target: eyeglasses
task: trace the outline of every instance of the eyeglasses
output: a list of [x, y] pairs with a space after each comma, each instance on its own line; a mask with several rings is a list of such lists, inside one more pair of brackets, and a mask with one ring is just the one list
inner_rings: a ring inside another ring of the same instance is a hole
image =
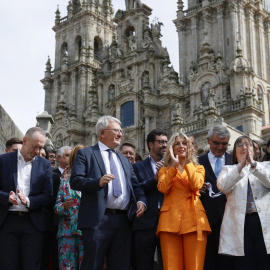
[[56, 159], [56, 156], [54, 155], [49, 155], [49, 158], [54, 159]]
[[168, 142], [169, 141], [161, 140], [153, 140], [156, 141], [161, 145], [167, 144]]
[[212, 142], [217, 146], [222, 145], [223, 146], [227, 146], [228, 144], [228, 142], [220, 142], [214, 141], [211, 139]]
[[242, 149], [245, 147], [247, 148], [248, 146], [252, 146], [252, 144], [250, 143], [237, 143], [236, 146], [237, 148]]
[[123, 133], [123, 130], [117, 129], [103, 129], [106, 130], [112, 130], [114, 133], [123, 135], [124, 131]]

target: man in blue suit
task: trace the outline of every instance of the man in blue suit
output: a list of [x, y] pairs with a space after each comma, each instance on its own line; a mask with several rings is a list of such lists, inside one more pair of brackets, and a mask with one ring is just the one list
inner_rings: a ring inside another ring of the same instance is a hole
[[204, 207], [211, 227], [212, 233], [208, 236], [207, 241], [206, 254], [205, 259], [204, 270], [218, 270], [225, 269], [223, 270], [233, 269], [232, 260], [232, 256], [219, 255], [218, 253], [220, 230], [226, 202], [226, 196], [218, 190], [216, 181], [223, 165], [232, 165], [232, 157], [230, 154], [226, 153], [230, 137], [230, 133], [226, 127], [219, 125], [213, 127], [209, 130], [207, 139], [211, 150], [198, 158], [199, 164], [204, 166], [205, 170], [205, 182], [203, 187], [201, 190], [201, 201]]
[[108, 269], [115, 270], [130, 270], [131, 242], [131, 219], [140, 217], [145, 211], [146, 200], [143, 191], [139, 186], [138, 181], [134, 173], [131, 165], [127, 158], [114, 150], [121, 144], [122, 135], [121, 122], [116, 118], [109, 116], [104, 116], [98, 119], [96, 126], [96, 130], [99, 140], [95, 146], [82, 149], [78, 151], [74, 163], [70, 180], [71, 188], [82, 192], [81, 200], [78, 217], [78, 229], [82, 230], [83, 237], [84, 257], [81, 266], [81, 270], [102, 270], [105, 256], [107, 260]]
[[19, 269], [36, 270], [40, 269], [44, 226], [44, 220], [42, 208], [50, 202], [52, 194], [52, 174], [51, 165], [49, 161], [39, 156], [40, 149], [44, 146], [46, 137], [44, 131], [37, 127], [29, 129], [23, 139], [23, 144], [20, 150], [0, 156], [0, 266], [1, 270], [10, 269]]
[[156, 234], [159, 216], [159, 211], [163, 202], [163, 194], [158, 191], [157, 187], [159, 170], [163, 165], [163, 161], [161, 161], [166, 151], [167, 141], [167, 134], [164, 130], [158, 129], [153, 129], [147, 136], [147, 144], [149, 151], [149, 156], [144, 160], [133, 164], [133, 168], [139, 182], [145, 193], [147, 201], [147, 210], [143, 216], [139, 219], [135, 219], [133, 223], [133, 257], [132, 270], [146, 270], [153, 269], [154, 259], [154, 254], [157, 246], [159, 262], [162, 269], [162, 263], [159, 239]]

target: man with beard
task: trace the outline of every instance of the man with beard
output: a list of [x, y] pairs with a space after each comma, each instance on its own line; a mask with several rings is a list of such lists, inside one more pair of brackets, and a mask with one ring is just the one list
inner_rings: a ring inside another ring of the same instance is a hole
[[142, 189], [143, 189], [147, 199], [147, 210], [143, 216], [139, 219], [135, 219], [133, 223], [133, 270], [146, 270], [153, 269], [154, 259], [154, 254], [157, 246], [159, 263], [162, 269], [161, 253], [159, 239], [156, 235], [157, 225], [158, 224], [159, 212], [163, 202], [163, 194], [158, 191], [157, 187], [159, 170], [163, 165], [162, 159], [166, 151], [167, 141], [167, 134], [164, 130], [158, 129], [154, 129], [147, 135], [147, 144], [149, 151], [149, 156], [144, 160], [137, 163], [133, 164], [133, 168]]

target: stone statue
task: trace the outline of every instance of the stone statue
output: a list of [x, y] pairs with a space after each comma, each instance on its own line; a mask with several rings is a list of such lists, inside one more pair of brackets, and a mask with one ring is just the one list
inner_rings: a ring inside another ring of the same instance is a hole
[[133, 51], [137, 49], [136, 43], [136, 39], [135, 36], [134, 36], [132, 31], [130, 31], [130, 34], [128, 39], [129, 47], [130, 50]]
[[110, 85], [109, 87], [108, 94], [108, 100], [110, 101], [114, 100], [115, 96], [115, 89], [114, 85]]
[[181, 116], [181, 104], [179, 103], [177, 103], [173, 106], [172, 111], [172, 120], [175, 120], [180, 118]]
[[63, 146], [63, 136], [60, 132], [60, 134], [58, 134], [56, 138], [56, 142], [55, 145], [57, 149], [58, 149]]
[[202, 105], [204, 106], [208, 106], [209, 92], [210, 87], [211, 89], [211, 84], [209, 82], [205, 82], [201, 87], [201, 97]]

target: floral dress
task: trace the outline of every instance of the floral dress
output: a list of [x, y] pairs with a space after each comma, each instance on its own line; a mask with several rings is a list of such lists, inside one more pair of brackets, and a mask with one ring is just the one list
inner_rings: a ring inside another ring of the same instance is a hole
[[[58, 235], [57, 233], [58, 239], [59, 263], [59, 270], [79, 270], [81, 262], [83, 258], [83, 252], [82, 235], [81, 231], [77, 229], [78, 217], [78, 213], [80, 201], [81, 193], [70, 188], [70, 179], [61, 178], [61, 184], [59, 188], [55, 209], [56, 214], [58, 214], [59, 218]], [[67, 210], [64, 209], [64, 203], [68, 198], [72, 198], [74, 202], [72, 206]]]

